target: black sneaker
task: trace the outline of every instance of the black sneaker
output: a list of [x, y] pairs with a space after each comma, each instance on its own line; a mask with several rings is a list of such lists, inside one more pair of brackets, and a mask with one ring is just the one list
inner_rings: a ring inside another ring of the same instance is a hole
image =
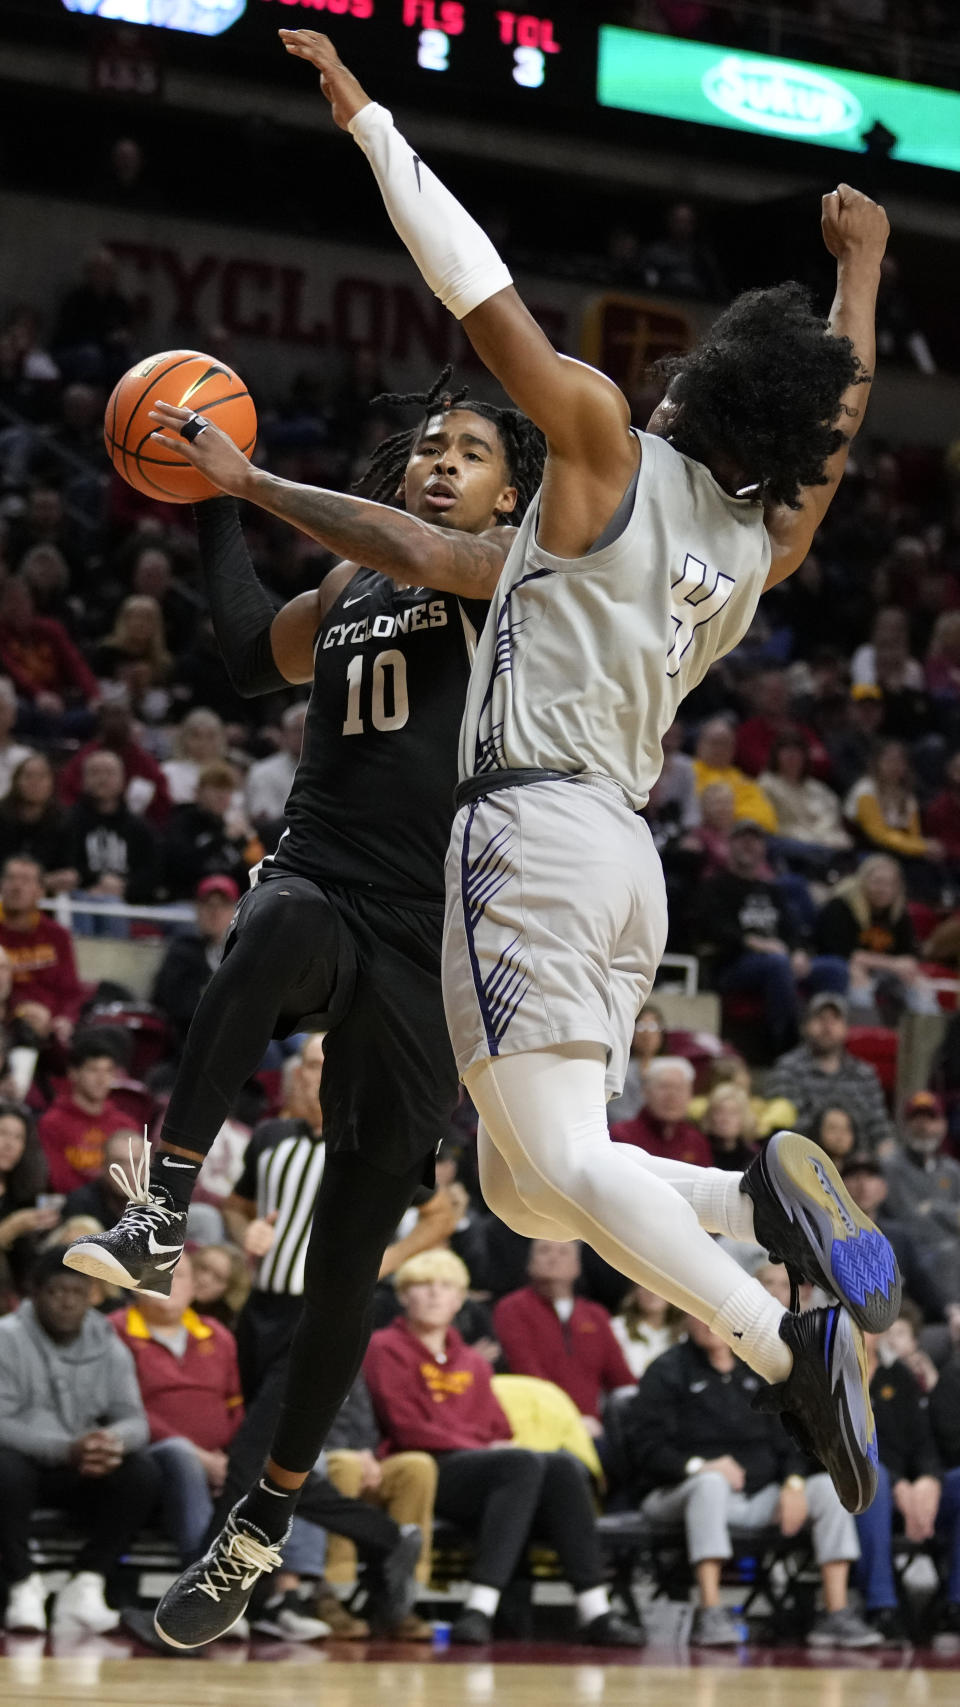
[[892, 1247], [884, 1235], [854, 1203], [831, 1160], [820, 1147], [799, 1133], [782, 1131], [774, 1134], [743, 1174], [740, 1189], [753, 1200], [756, 1240], [768, 1250], [771, 1260], [785, 1263], [792, 1283], [791, 1309], [796, 1312], [800, 1280], [822, 1286], [838, 1298], [864, 1332], [881, 1333], [899, 1315], [902, 1282]]
[[411, 1613], [417, 1600], [418, 1588], [415, 1572], [422, 1551], [422, 1536], [420, 1528], [414, 1523], [401, 1525], [399, 1538], [394, 1548], [372, 1571], [371, 1611], [378, 1625], [389, 1629], [399, 1625]]
[[282, 1548], [291, 1528], [275, 1546], [264, 1532], [244, 1519], [237, 1519], [235, 1506], [225, 1525], [203, 1557], [187, 1568], [165, 1593], [156, 1610], [154, 1624], [158, 1635], [171, 1647], [191, 1649], [223, 1637], [245, 1613], [260, 1576], [282, 1567]]
[[869, 1388], [865, 1346], [860, 1331], [844, 1311], [833, 1307], [809, 1311], [800, 1315], [784, 1314], [778, 1332], [793, 1353], [793, 1367], [786, 1381], [759, 1390], [752, 1402], [757, 1410], [780, 1413], [785, 1429], [802, 1449], [813, 1453], [829, 1473], [843, 1506], [856, 1516], [871, 1505], [877, 1489], [877, 1439]]
[[149, 1179], [150, 1144], [145, 1143], [141, 1162], [132, 1163], [133, 1186], [120, 1164], [111, 1164], [110, 1175], [129, 1200], [117, 1224], [105, 1233], [83, 1237], [69, 1245], [62, 1261], [66, 1267], [120, 1287], [166, 1297], [171, 1294], [172, 1274], [182, 1252], [186, 1235], [187, 1214], [177, 1210], [168, 1194], [151, 1190]]
[[910, 1645], [910, 1636], [904, 1624], [899, 1607], [884, 1607], [867, 1610], [864, 1615], [866, 1623], [877, 1633], [883, 1645], [899, 1647]]
[[620, 1617], [612, 1611], [607, 1611], [578, 1629], [576, 1640], [579, 1644], [606, 1647], [643, 1647], [646, 1643], [647, 1637], [643, 1627]]
[[463, 1611], [452, 1625], [450, 1636], [451, 1642], [458, 1645], [471, 1645], [484, 1646], [492, 1642], [493, 1638], [492, 1620], [480, 1611], [471, 1609]]

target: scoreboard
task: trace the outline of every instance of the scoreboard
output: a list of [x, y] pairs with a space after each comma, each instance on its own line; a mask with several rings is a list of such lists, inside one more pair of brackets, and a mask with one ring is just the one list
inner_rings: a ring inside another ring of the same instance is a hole
[[[596, 106], [598, 21], [591, 6], [571, 0], [542, 0], [533, 8], [499, 5], [493, 0], [53, 0], [61, 15], [95, 52], [94, 32], [102, 33], [106, 25], [138, 24], [161, 61], [206, 70], [232, 71], [292, 87], [307, 85], [278, 43], [278, 28], [309, 28], [328, 33], [346, 62], [362, 81], [369, 77], [373, 93], [389, 99], [447, 96], [450, 106], [468, 105], [472, 111], [531, 111], [535, 107], [567, 108], [571, 117]], [[49, 11], [50, 0], [33, 0], [32, 12]]]

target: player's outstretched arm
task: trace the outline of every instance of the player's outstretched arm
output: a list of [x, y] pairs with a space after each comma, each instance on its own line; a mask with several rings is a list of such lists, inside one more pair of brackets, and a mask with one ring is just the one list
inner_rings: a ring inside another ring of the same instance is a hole
[[[637, 465], [637, 444], [629, 435], [629, 405], [617, 386], [600, 372], [556, 352], [513, 288], [509, 271], [485, 234], [397, 131], [390, 113], [373, 101], [341, 61], [328, 37], [312, 30], [280, 30], [286, 51], [314, 65], [321, 73], [321, 90], [330, 102], [335, 122], [352, 134], [372, 165], [390, 218], [430, 287], [462, 324], [475, 349], [515, 403], [544, 433], [552, 457], [588, 474], [595, 484], [600, 531]], [[597, 518], [583, 516], [588, 535]]]
[[[225, 494], [251, 502], [290, 523], [348, 562], [374, 569], [403, 584], [421, 585], [462, 597], [481, 600], [492, 597], [516, 529], [500, 525], [477, 535], [433, 525], [402, 510], [361, 498], [291, 482], [256, 468], [220, 428], [208, 422], [190, 443], [181, 438], [180, 429], [193, 413], [182, 407], [159, 402], [150, 416], [162, 430], [153, 435], [188, 460]], [[316, 624], [291, 656], [278, 659], [282, 668], [305, 668], [308, 674], [288, 679], [310, 680]], [[292, 626], [292, 618], [273, 625], [273, 651], [276, 656], [279, 638]], [[229, 610], [223, 610], [223, 622], [229, 621]], [[238, 520], [235, 529], [243, 545]]]
[[890, 225], [884, 209], [861, 192], [843, 183], [834, 192], [823, 197], [821, 219], [824, 242], [837, 261], [837, 288], [828, 324], [831, 335], [849, 338], [860, 365], [860, 379], [843, 395], [838, 423], [848, 440], [826, 464], [827, 484], [805, 488], [800, 509], [777, 506], [768, 510], [765, 519], [772, 546], [772, 558], [766, 588], [776, 585], [794, 572], [807, 557], [815, 533], [830, 506], [846, 468], [850, 443], [863, 425], [876, 365], [876, 301]]

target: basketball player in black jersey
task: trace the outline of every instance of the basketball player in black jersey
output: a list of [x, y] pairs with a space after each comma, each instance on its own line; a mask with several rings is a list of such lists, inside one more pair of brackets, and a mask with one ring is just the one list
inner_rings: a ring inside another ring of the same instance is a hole
[[[134, 1289], [165, 1293], [182, 1248], [190, 1195], [205, 1154], [271, 1038], [310, 1028], [327, 1030], [321, 1098], [327, 1154], [306, 1264], [303, 1312], [291, 1348], [286, 1394], [264, 1478], [235, 1509], [203, 1559], [186, 1571], [157, 1608], [157, 1632], [173, 1645], [188, 1648], [215, 1639], [242, 1617], [260, 1574], [278, 1568], [296, 1498], [362, 1360], [382, 1254], [417, 1190], [432, 1174], [432, 1159], [455, 1104], [458, 1083], [439, 990], [444, 863], [451, 828], [459, 733], [475, 629], [481, 624], [515, 532], [507, 518], [526, 508], [540, 481], [544, 446], [538, 431], [517, 412], [442, 394], [448, 371], [430, 394], [413, 400], [426, 410], [421, 426], [380, 446], [368, 471], [375, 502], [291, 484], [255, 470], [222, 433], [185, 409], [158, 407], [158, 425], [187, 439], [186, 455], [228, 496], [196, 507], [201, 559], [217, 636], [235, 686], [245, 697], [312, 680], [302, 754], [287, 805], [285, 834], [237, 909], [217, 972], [197, 1008], [155, 1156], [115, 1229], [71, 1245], [66, 1265]], [[345, 559], [311, 592], [275, 612], [253, 571], [232, 497], [245, 497], [295, 524]], [[608, 1612], [593, 1621], [591, 1641], [633, 1646], [640, 1634]]]

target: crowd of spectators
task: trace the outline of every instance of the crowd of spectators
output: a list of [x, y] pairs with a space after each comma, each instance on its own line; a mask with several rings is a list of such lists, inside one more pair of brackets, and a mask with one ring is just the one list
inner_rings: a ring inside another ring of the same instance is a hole
[[[956, 457], [880, 446], [861, 449], [804, 569], [764, 600], [750, 633], [684, 705], [647, 812], [671, 890], [671, 950], [693, 955], [720, 1004], [722, 1037], [706, 1056], [651, 1003], [638, 1018], [624, 1093], [610, 1109], [612, 1139], [699, 1165], [741, 1170], [776, 1127], [796, 1124], [819, 1139], [896, 1247], [911, 1299], [903, 1322], [871, 1350], [885, 1480], [876, 1510], [854, 1527], [820, 1476], [748, 1402], [752, 1377], [709, 1334], [584, 1249], [519, 1238], [487, 1212], [478, 1189], [471, 1107], [463, 1103], [437, 1164], [437, 1193], [402, 1223], [384, 1261], [372, 1351], [304, 1495], [283, 1572], [251, 1611], [257, 1629], [289, 1639], [428, 1636], [414, 1602], [429, 1580], [433, 1515], [473, 1532], [473, 1573], [456, 1640], [484, 1641], [510, 1617], [509, 1586], [531, 1537], [552, 1546], [575, 1595], [581, 1635], [615, 1645], [642, 1639], [611, 1611], [592, 1513], [606, 1499], [683, 1528], [698, 1588], [693, 1640], [711, 1647], [740, 1639], [719, 1593], [731, 1524], [810, 1532], [824, 1599], [809, 1640], [855, 1647], [899, 1635], [891, 1561], [894, 1534], [954, 1546], [960, 1442], [947, 1396], [960, 1382], [960, 1056], [955, 1021], [924, 1088], [901, 1107], [863, 1052], [862, 1032], [894, 1039], [902, 1016], [935, 1019], [960, 957], [960, 500]], [[0, 499], [0, 1329], [0, 1559], [8, 1628], [45, 1628], [44, 1586], [27, 1551], [32, 1506], [66, 1506], [85, 1537], [73, 1576], [52, 1607], [55, 1629], [113, 1629], [117, 1562], [142, 1526], [160, 1527], [187, 1561], [263, 1461], [300, 1300], [308, 1216], [324, 1167], [320, 1037], [266, 1060], [216, 1141], [190, 1215], [190, 1249], [169, 1302], [131, 1298], [59, 1269], [61, 1244], [119, 1218], [200, 996], [212, 973], [250, 867], [275, 844], [304, 726], [302, 694], [239, 703], [230, 691], [205, 611], [187, 513], [141, 499], [112, 475], [94, 425], [107, 387], [130, 358], [136, 331], [107, 259], [96, 259], [46, 342], [32, 308], [10, 316], [0, 347]], [[366, 421], [356, 387], [383, 383], [361, 363], [355, 386], [323, 398], [306, 387], [267, 416], [266, 449], [294, 475], [343, 483], [384, 425]], [[124, 938], [167, 932], [148, 1007], [123, 985], [84, 982], [76, 958], [89, 936]], [[253, 512], [244, 518], [259, 572], [279, 600], [315, 583], [327, 565], [320, 551]], [[960, 1576], [946, 1571], [940, 1627], [960, 1635]], [[343, 1604], [357, 1578], [366, 1601]], [[680, 220], [672, 241], [697, 244]]]

